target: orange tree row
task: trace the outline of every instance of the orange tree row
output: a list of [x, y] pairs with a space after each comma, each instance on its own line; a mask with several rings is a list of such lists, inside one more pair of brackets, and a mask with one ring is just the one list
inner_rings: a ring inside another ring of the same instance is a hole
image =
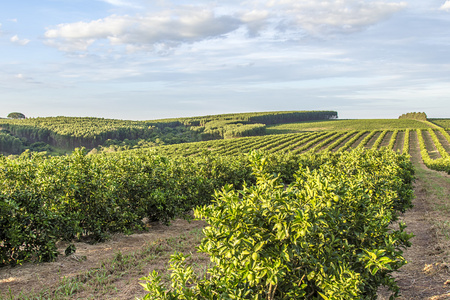
[[206, 220], [210, 225], [204, 229], [205, 237], [198, 248], [200, 252], [209, 255], [213, 263], [204, 276], [196, 275], [183, 254], [176, 253], [171, 258], [172, 289], [163, 284], [160, 276], [155, 271], [142, 279], [144, 288], [149, 292], [144, 300], [197, 299], [375, 299], [379, 285], [387, 286], [396, 297], [398, 288], [391, 274], [406, 263], [402, 255], [404, 248], [410, 245], [409, 240], [412, 235], [406, 233], [404, 223], [397, 229], [391, 229], [390, 224], [411, 205], [413, 170], [409, 157], [389, 150], [376, 151], [359, 149], [348, 152], [328, 152], [303, 154], [301, 161], [302, 165], [296, 173], [295, 180], [289, 185], [271, 172], [266, 158], [258, 153], [251, 153], [251, 161], [257, 184], [239, 189], [227, 186], [216, 193], [214, 204], [197, 208], [195, 214], [197, 218]]
[[[14, 264], [29, 260], [46, 261], [51, 260], [58, 255], [56, 251], [56, 242], [62, 239], [67, 240], [88, 236], [95, 240], [103, 240], [112, 232], [121, 232], [130, 233], [134, 230], [144, 230], [143, 218], [147, 218], [151, 221], [160, 221], [168, 223], [172, 218], [182, 215], [196, 206], [209, 203], [215, 190], [228, 183], [241, 188], [245, 182], [250, 185], [255, 182], [247, 156], [230, 157], [207, 154], [196, 157], [175, 157], [169, 158], [157, 155], [152, 151], [133, 151], [110, 154], [87, 155], [85, 150], [77, 149], [72, 155], [51, 157], [26, 152], [16, 159], [0, 156], [0, 265]], [[299, 157], [292, 155], [280, 155], [274, 154], [267, 157], [272, 172], [279, 173], [286, 182], [293, 181], [293, 175], [299, 163]]]
[[[231, 155], [247, 153], [253, 150], [263, 150], [272, 153], [284, 153], [291, 152], [295, 154], [299, 154], [308, 151], [316, 152], [321, 151], [343, 151], [358, 147], [363, 148], [363, 147], [377, 149], [381, 147], [381, 143], [386, 139], [386, 134], [390, 132], [389, 130], [358, 131], [354, 130], [348, 132], [344, 131], [325, 131], [297, 133], [270, 135], [255, 137], [249, 137], [236, 139], [207, 141], [163, 146], [154, 148], [157, 153], [171, 156], [174, 155], [187, 156], [198, 155], [206, 151], [221, 155]], [[386, 147], [392, 150], [398, 138], [399, 130], [394, 130]], [[403, 141], [408, 143], [404, 149], [409, 149], [409, 139], [405, 138]], [[369, 141], [374, 139], [374, 143], [370, 146], [367, 145]], [[379, 135], [375, 139], [375, 134]]]
[[[434, 146], [439, 153], [441, 157], [436, 159], [432, 159], [429, 155], [428, 149], [427, 149], [425, 141], [423, 137], [423, 131], [419, 129], [416, 129], [416, 133], [418, 138], [421, 156], [424, 163], [428, 168], [439, 171], [444, 171], [450, 174], [450, 155], [446, 151], [437, 137], [435, 132], [429, 128], [427, 131], [431, 138]], [[439, 130], [448, 142], [450, 142], [450, 137], [447, 132], [442, 129]]]

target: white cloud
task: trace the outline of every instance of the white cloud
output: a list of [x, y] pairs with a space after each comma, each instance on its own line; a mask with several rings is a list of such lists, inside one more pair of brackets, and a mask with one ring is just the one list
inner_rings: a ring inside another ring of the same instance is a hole
[[256, 35], [263, 29], [268, 26], [268, 19], [270, 15], [269, 11], [265, 10], [251, 10], [253, 11], [246, 12], [241, 15], [241, 19], [247, 26], [250, 35]]
[[13, 35], [15, 36], [11, 37], [10, 41], [15, 44], [17, 44], [23, 46], [27, 45], [30, 41], [31, 40], [25, 39], [20, 39], [17, 35]]
[[119, 6], [126, 6], [127, 4], [126, 2], [119, 0], [101, 0], [99, 1], [105, 2], [112, 5]]
[[132, 1], [114, 0], [96, 0], [99, 1], [104, 2], [109, 4], [113, 6], [122, 7], [137, 8], [141, 8], [140, 6], [136, 4]]
[[190, 43], [206, 39], [219, 37], [237, 29], [242, 23], [238, 18], [227, 16], [216, 16], [211, 10], [192, 8], [185, 8], [174, 11], [165, 11], [158, 14], [151, 14], [143, 16], [122, 16], [114, 15], [101, 19], [89, 22], [82, 22], [63, 24], [58, 25], [57, 27], [46, 31], [45, 36], [48, 40], [49, 45], [56, 46], [61, 50], [65, 51], [74, 50], [76, 51], [85, 50], [97, 40], [108, 40], [111, 45], [123, 45], [137, 47], [151, 47], [157, 44], [162, 44], [172, 46], [182, 43]]
[[447, 0], [440, 8], [440, 10], [444, 10], [445, 11], [450, 12], [450, 0]]
[[[172, 49], [184, 43], [192, 43], [204, 40], [224, 37], [240, 28], [246, 30], [253, 37], [259, 36], [263, 33], [275, 37], [281, 32], [289, 39], [289, 34], [298, 37], [304, 34], [317, 35], [333, 33], [350, 33], [359, 31], [384, 20], [406, 7], [405, 1], [396, 3], [377, 1], [349, 0], [324, 0], [320, 1], [312, 0], [257, 0], [249, 2], [245, 2], [240, 6], [213, 5], [199, 6], [174, 6], [170, 9], [159, 12], [137, 15], [113, 15], [100, 19], [87, 22], [80, 22], [60, 24], [52, 28], [48, 28], [45, 34], [47, 44], [66, 52], [87, 51], [96, 44], [111, 46], [123, 46], [127, 52], [146, 51], [153, 51], [161, 53], [167, 53]], [[98, 0], [118, 6], [134, 3], [121, 0]], [[100, 41], [106, 41], [107, 43], [96, 43]]]
[[362, 30], [368, 26], [373, 25], [392, 16], [395, 13], [403, 9], [408, 5], [404, 2], [394, 3], [378, 1], [344, 0], [325, 0], [321, 1], [311, 0], [305, 0], [301, 1], [295, 0], [273, 0], [268, 3], [269, 7], [279, 10], [288, 17], [292, 18], [294, 23], [311, 33], [344, 32], [353, 32]]

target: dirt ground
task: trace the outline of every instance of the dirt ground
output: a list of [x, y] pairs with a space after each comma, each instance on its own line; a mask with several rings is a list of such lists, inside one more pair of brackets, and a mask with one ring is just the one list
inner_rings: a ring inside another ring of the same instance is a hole
[[[158, 223], [152, 224], [149, 232], [127, 236], [122, 234], [114, 235], [109, 241], [92, 245], [80, 242], [75, 244], [77, 250], [75, 255], [68, 256], [60, 255], [55, 262], [37, 264], [29, 263], [15, 267], [5, 267], [0, 269], [0, 296], [9, 295], [9, 288], [15, 298], [22, 292], [26, 294], [31, 291], [38, 291], [44, 287], [51, 288], [58, 285], [63, 278], [72, 278], [94, 268], [98, 268], [102, 263], [115, 257], [119, 251], [123, 254], [132, 253], [140, 250], [151, 242], [163, 241], [172, 237], [178, 237], [184, 233], [203, 228], [206, 223], [199, 221], [188, 221], [179, 219], [172, 222], [169, 227]], [[166, 268], [165, 263], [154, 259], [149, 266], [145, 266], [141, 272], [131, 272], [116, 282], [117, 288], [112, 295], [85, 295], [81, 292], [76, 294], [73, 299], [135, 299], [135, 296], [143, 295], [143, 290], [138, 281], [140, 277], [148, 275], [150, 269]], [[64, 253], [65, 244], [61, 244], [60, 253]], [[167, 251], [173, 252], [166, 247]], [[166, 263], [167, 258], [163, 258]]]
[[[436, 195], [430, 187], [430, 183], [441, 190], [441, 195], [450, 195], [450, 177], [445, 173], [429, 170], [423, 163], [420, 156], [418, 143], [415, 135], [412, 135], [411, 144], [411, 152], [412, 160], [418, 172], [423, 172], [424, 176], [420, 176], [415, 182], [415, 197], [413, 201], [414, 207], [402, 215], [401, 219], [407, 226], [407, 231], [414, 233], [415, 237], [411, 238], [412, 246], [405, 251], [404, 255], [409, 263], [404, 266], [395, 274], [401, 293], [400, 300], [424, 299], [433, 300], [450, 299], [450, 265], [449, 261], [450, 241], [449, 236], [444, 236], [438, 228], [438, 224], [448, 224], [450, 217], [447, 210], [450, 210], [450, 203], [446, 203], [447, 197]], [[379, 300], [389, 299], [389, 294], [380, 291]]]
[[[400, 299], [404, 300], [408, 299], [450, 299], [450, 280], [449, 270], [450, 264], [447, 264], [448, 253], [444, 250], [438, 240], [434, 226], [429, 222], [433, 214], [428, 207], [426, 197], [427, 193], [422, 190], [422, 182], [415, 182], [416, 197], [413, 208], [406, 212], [400, 219], [407, 224], [407, 231], [415, 234], [411, 241], [413, 245], [405, 251], [404, 255], [408, 262], [408, 264], [402, 267], [395, 275], [401, 291], [401, 295]], [[379, 299], [389, 299], [388, 294], [385, 292], [380, 294]]]

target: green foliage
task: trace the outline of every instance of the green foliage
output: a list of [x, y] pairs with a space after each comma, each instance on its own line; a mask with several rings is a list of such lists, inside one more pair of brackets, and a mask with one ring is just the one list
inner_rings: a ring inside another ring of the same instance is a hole
[[411, 113], [401, 114], [403, 115], [399, 116], [399, 119], [410, 119], [423, 121], [427, 121], [427, 116], [425, 112], [409, 112]]
[[144, 299], [350, 299], [375, 299], [378, 286], [385, 285], [397, 296], [398, 288], [391, 274], [406, 263], [402, 255], [403, 248], [409, 246], [411, 235], [406, 233], [403, 223], [398, 230], [391, 230], [388, 225], [397, 218], [397, 213], [409, 207], [411, 202], [413, 169], [408, 157], [398, 155], [391, 151], [365, 151], [358, 150], [350, 152], [314, 154], [304, 158], [305, 163], [317, 157], [322, 163], [312, 170], [304, 166], [298, 170], [295, 181], [286, 188], [280, 178], [267, 172], [267, 159], [258, 153], [252, 153], [251, 160], [257, 184], [238, 190], [226, 185], [220, 192], [216, 192], [214, 204], [196, 209], [195, 214], [198, 218], [206, 220], [210, 226], [204, 229], [205, 237], [198, 249], [209, 255], [214, 265], [202, 279], [194, 274], [192, 267], [186, 264], [184, 255], [176, 253], [171, 258], [172, 282], [170, 289], [164, 286], [156, 271], [141, 279], [144, 289], [149, 292]]
[[343, 151], [347, 150], [355, 144], [357, 140], [361, 138], [363, 135], [367, 133], [367, 131], [362, 131], [358, 132], [351, 138], [341, 147], [337, 150], [339, 151]]
[[43, 142], [35, 142], [37, 143], [33, 143], [27, 148], [31, 151], [36, 152], [49, 152], [53, 151], [53, 148], [49, 145]]
[[[2, 242], [0, 249], [0, 265], [20, 263], [27, 260], [50, 261], [57, 255], [55, 245], [60, 239], [68, 240], [88, 236], [95, 241], [102, 241], [112, 232], [130, 233], [136, 230], [144, 230], [143, 218], [168, 223], [175, 217], [182, 215], [196, 206], [210, 203], [214, 191], [229, 183], [240, 188], [246, 182], [252, 184], [255, 180], [250, 168], [248, 159], [244, 156], [236, 157], [219, 156], [206, 153], [198, 157], [180, 157], [168, 158], [157, 155], [151, 151], [135, 151], [107, 154], [87, 155], [86, 149], [77, 149], [72, 155], [53, 157], [27, 152], [15, 159], [0, 156], [0, 237]], [[285, 181], [293, 180], [293, 175], [298, 165], [298, 157], [291, 155], [274, 155], [267, 156], [269, 172], [280, 174]]]
[[410, 143], [410, 129], [407, 129], [405, 132], [404, 137], [403, 152], [402, 150], [403, 154], [405, 154], [409, 153]]
[[292, 111], [288, 112], [274, 112], [252, 113], [219, 115], [200, 117], [145, 121], [133, 121], [96, 118], [55, 117], [43, 118], [32, 118], [20, 120], [10, 119], [0, 119], [0, 125], [16, 137], [29, 139], [30, 143], [43, 142], [55, 147], [72, 150], [77, 147], [93, 148], [102, 145], [108, 147], [112, 145], [118, 148], [132, 148], [165, 144], [173, 144], [206, 140], [241, 137], [265, 134], [265, 124], [273, 124], [311, 120], [325, 120], [336, 117], [338, 113], [331, 111]]
[[368, 135], [364, 137], [358, 145], [357, 148], [364, 148], [369, 142], [373, 137], [375, 135], [379, 132], [378, 130], [375, 130], [371, 131]]
[[19, 154], [23, 151], [24, 147], [22, 140], [7, 133], [3, 132], [0, 131], [0, 152], [2, 153], [15, 154]]
[[25, 115], [19, 112], [13, 112], [9, 114], [8, 115], [7, 117], [11, 119], [24, 119], [26, 118]]
[[424, 163], [428, 168], [439, 171], [444, 171], [450, 174], [450, 157], [443, 147], [440, 143], [433, 131], [431, 131], [431, 135], [434, 143], [436, 147], [441, 154], [442, 157], [437, 159], [431, 159], [428, 152], [421, 130], [417, 129], [416, 131], [419, 143], [421, 156]]
[[389, 144], [387, 148], [393, 150], [396, 142], [396, 140], [399, 130], [395, 130], [393, 133], [389, 142]]
[[380, 146], [384, 138], [388, 131], [389, 130], [385, 130], [383, 131], [382, 131], [372, 146], [372, 149], [378, 149]]

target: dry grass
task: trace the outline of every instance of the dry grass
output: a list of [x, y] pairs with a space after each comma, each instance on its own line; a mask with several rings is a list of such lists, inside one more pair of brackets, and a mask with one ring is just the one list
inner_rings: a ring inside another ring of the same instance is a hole
[[[202, 237], [201, 229], [205, 226], [205, 222], [197, 221], [188, 222], [184, 220], [176, 220], [168, 227], [161, 224], [153, 224], [148, 233], [136, 234], [130, 236], [120, 235], [115, 235], [108, 242], [93, 245], [82, 243], [75, 243], [77, 250], [75, 255], [59, 257], [56, 262], [39, 264], [28, 263], [17, 267], [8, 267], [0, 269], [0, 299], [133, 299], [137, 296], [141, 296], [145, 294], [139, 283], [139, 279], [155, 269], [168, 279], [168, 262], [170, 255], [177, 251], [187, 254], [192, 253], [191, 261], [198, 265], [198, 269], [204, 269], [209, 262], [209, 258], [196, 252], [195, 248], [199, 243]], [[63, 251], [65, 245], [61, 245], [61, 250]]]

